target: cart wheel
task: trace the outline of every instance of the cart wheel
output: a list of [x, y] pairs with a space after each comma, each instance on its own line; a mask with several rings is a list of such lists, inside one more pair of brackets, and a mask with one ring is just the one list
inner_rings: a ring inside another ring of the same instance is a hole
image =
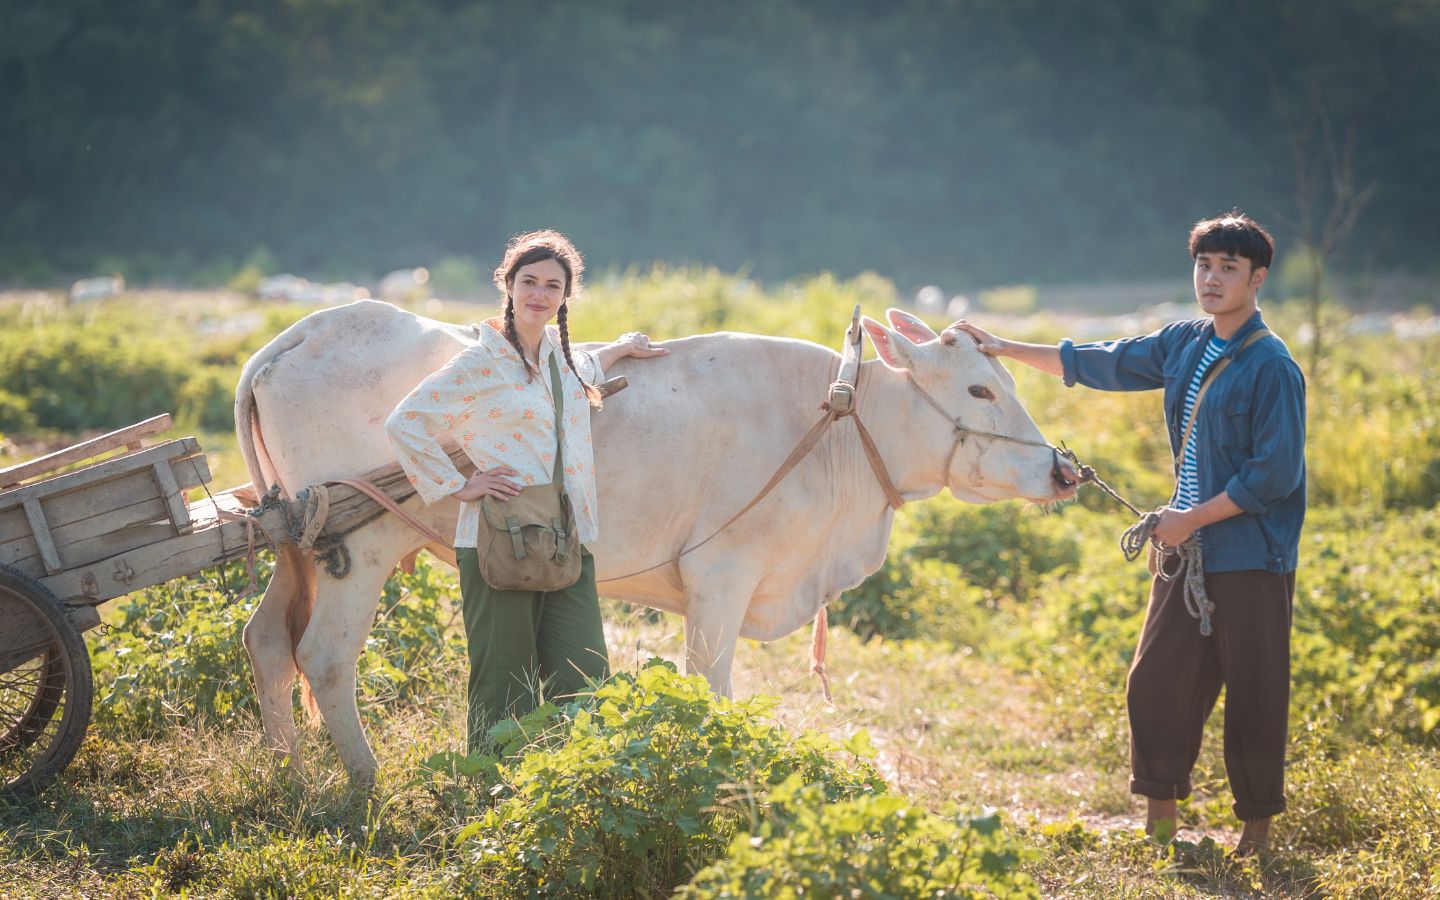
[[91, 713], [93, 690], [90, 662], [84, 641], [62, 606], [48, 589], [10, 567], [0, 565], [0, 646], [0, 793], [36, 793], [64, 770], [80, 747]]

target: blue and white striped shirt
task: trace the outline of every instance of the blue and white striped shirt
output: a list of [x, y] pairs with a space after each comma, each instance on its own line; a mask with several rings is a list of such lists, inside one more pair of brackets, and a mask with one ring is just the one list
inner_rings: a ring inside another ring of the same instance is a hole
[[[1171, 506], [1177, 509], [1189, 509], [1199, 505], [1203, 501], [1199, 494], [1195, 447], [1200, 439], [1198, 422], [1183, 450], [1183, 458], [1175, 493]], [[1228, 342], [1213, 336], [1205, 349], [1187, 391], [1184, 404], [1183, 421], [1187, 426], [1194, 414], [1195, 402], [1206, 373], [1223, 352]], [[1186, 426], [1182, 425], [1182, 435]]]

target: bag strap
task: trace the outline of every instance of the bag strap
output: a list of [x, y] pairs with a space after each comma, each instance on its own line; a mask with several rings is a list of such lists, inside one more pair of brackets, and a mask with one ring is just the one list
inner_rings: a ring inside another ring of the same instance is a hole
[[552, 483], [562, 484], [561, 479], [563, 468], [562, 458], [563, 452], [563, 428], [562, 424], [564, 403], [561, 377], [556, 359], [556, 355], [552, 347], [550, 359], [550, 369], [552, 377], [552, 398], [554, 402], [557, 443], [554, 466], [552, 473]]
[[1177, 475], [1183, 465], [1183, 459], [1203, 400], [1210, 387], [1221, 372], [1250, 345], [1271, 334], [1268, 329], [1262, 327], [1251, 333], [1235, 352], [1215, 363], [1207, 374], [1198, 392], [1183, 434], [1178, 453], [1175, 457], [1174, 464]]

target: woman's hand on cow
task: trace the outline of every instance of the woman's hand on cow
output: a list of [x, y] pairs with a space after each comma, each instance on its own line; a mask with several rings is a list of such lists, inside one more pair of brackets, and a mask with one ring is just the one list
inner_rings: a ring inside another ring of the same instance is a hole
[[1007, 349], [1008, 342], [971, 323], [967, 320], [962, 319], [953, 323], [945, 329], [942, 338], [948, 333], [952, 338], [945, 343], [952, 343], [956, 332], [963, 332], [974, 339], [979, 350], [988, 355], [1004, 355]]
[[486, 496], [493, 497], [503, 502], [520, 493], [521, 487], [506, 477], [518, 475], [515, 470], [507, 466], [496, 466], [482, 472], [477, 472], [469, 478], [461, 488], [451, 495], [462, 501], [474, 501]]
[[650, 358], [668, 355], [669, 351], [666, 347], [651, 344], [648, 335], [638, 332], [630, 332], [623, 335], [614, 341], [601, 347], [595, 351], [600, 366], [605, 369], [620, 359], [627, 357]]

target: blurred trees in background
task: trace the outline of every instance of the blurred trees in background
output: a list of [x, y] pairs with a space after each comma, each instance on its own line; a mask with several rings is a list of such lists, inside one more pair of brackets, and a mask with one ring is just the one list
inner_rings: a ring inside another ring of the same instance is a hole
[[509, 233], [547, 224], [569, 232], [597, 267], [669, 260], [781, 278], [828, 269], [844, 277], [869, 268], [906, 286], [934, 281], [956, 287], [1183, 275], [1188, 223], [1238, 204], [1267, 223], [1296, 218], [1292, 156], [1276, 106], [1320, 96], [1338, 134], [1352, 134], [1355, 183], [1376, 185], [1345, 259], [1351, 268], [1434, 270], [1440, 221], [1440, 2], [1359, 0], [1066, 4], [1027, 0], [744, 0], [720, 5], [637, 0], [460, 3], [449, 0], [134, 0], [10, 0], [0, 12], [0, 281], [41, 283], [113, 268], [135, 280], [223, 281], [259, 257], [277, 269], [344, 278], [445, 259], [493, 261]]

